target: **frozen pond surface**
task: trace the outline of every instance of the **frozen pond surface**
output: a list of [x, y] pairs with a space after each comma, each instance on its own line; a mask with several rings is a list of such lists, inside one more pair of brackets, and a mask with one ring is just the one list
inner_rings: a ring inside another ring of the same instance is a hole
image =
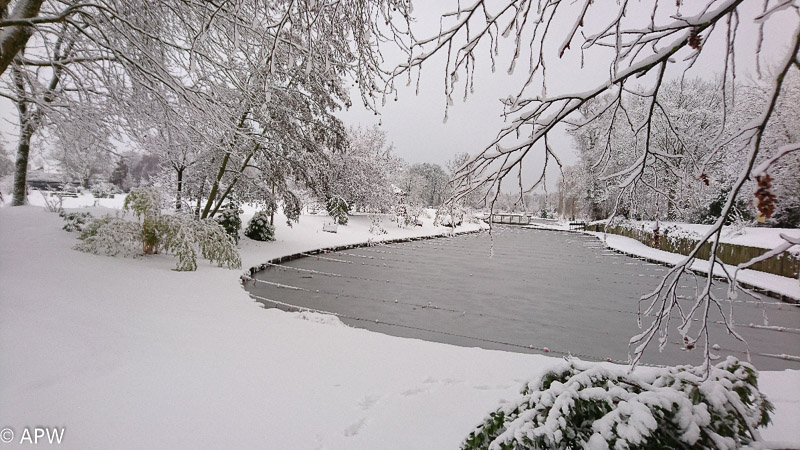
[[[629, 338], [639, 332], [636, 313], [639, 296], [652, 291], [668, 268], [608, 251], [597, 239], [577, 234], [497, 226], [494, 233], [494, 253], [490, 258], [491, 240], [487, 233], [360, 248], [291, 260], [256, 274], [257, 284], [249, 283], [246, 289], [269, 307], [277, 306], [270, 299], [294, 306], [333, 312], [349, 325], [393, 335], [488, 349], [542, 353], [546, 347], [553, 356], [570, 354], [589, 360], [627, 361]], [[738, 332], [747, 339], [753, 363], [761, 370], [800, 369], [800, 363], [761, 354], [800, 354], [800, 308], [765, 296], [761, 305], [741, 293], [733, 309]], [[660, 354], [654, 344], [643, 357], [644, 364], [698, 364], [702, 357], [702, 344], [692, 351], [683, 350], [678, 333], [674, 331], [675, 317], [668, 345]], [[716, 353], [746, 359], [746, 346], [727, 334], [722, 324], [711, 324], [711, 339], [722, 347]], [[687, 304], [704, 278], [689, 277], [681, 283]], [[792, 328], [786, 331], [752, 328], [749, 324], [764, 325], [766, 316], [769, 326]], [[715, 282], [715, 292], [724, 299], [727, 283]], [[713, 321], [721, 320], [720, 312], [715, 311]]]

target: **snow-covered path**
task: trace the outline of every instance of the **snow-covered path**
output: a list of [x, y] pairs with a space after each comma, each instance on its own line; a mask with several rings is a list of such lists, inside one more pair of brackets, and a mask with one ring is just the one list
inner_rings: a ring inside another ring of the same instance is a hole
[[[61, 219], [36, 207], [0, 208], [0, 427], [10, 427], [19, 434], [24, 427], [65, 426], [64, 448], [453, 448], [498, 401], [516, 397], [520, 383], [554, 361], [549, 357], [465, 348], [393, 337], [340, 326], [331, 318], [260, 309], [237, 284], [239, 273], [202, 264], [196, 273], [176, 273], [171, 256], [125, 259], [85, 254], [72, 250], [75, 235], [61, 231]], [[278, 228], [279, 243], [263, 244], [245, 240], [242, 251], [245, 267], [278, 255], [325, 246], [367, 240], [369, 221], [363, 217], [336, 235], [321, 233], [322, 218], [306, 217], [290, 231], [284, 225]], [[765, 389], [777, 406], [776, 427], [764, 434], [768, 439], [800, 442], [800, 433], [794, 425], [800, 413], [800, 371], [762, 373]], [[419, 230], [391, 230], [392, 235], [432, 233], [436, 230], [428, 225]]]

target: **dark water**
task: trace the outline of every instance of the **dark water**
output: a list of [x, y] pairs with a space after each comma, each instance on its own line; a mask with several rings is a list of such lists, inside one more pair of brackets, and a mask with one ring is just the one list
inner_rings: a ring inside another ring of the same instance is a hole
[[[499, 227], [494, 233], [493, 256], [488, 233], [362, 248], [297, 259], [258, 273], [256, 286], [249, 282], [247, 290], [270, 308], [276, 306], [275, 302], [336, 313], [349, 325], [393, 335], [474, 347], [530, 353], [571, 354], [587, 360], [627, 361], [629, 337], [642, 332], [637, 326], [637, 309], [640, 296], [654, 289], [668, 268], [608, 251], [596, 238], [577, 234], [507, 227]], [[800, 369], [800, 362], [765, 356], [761, 354], [800, 354], [800, 308], [766, 297], [761, 305], [741, 293], [733, 305], [737, 331], [748, 341], [752, 362], [762, 371], [786, 368]], [[702, 360], [702, 345], [691, 351], [684, 350], [676, 329], [679, 319], [673, 316], [668, 344], [661, 353], [654, 342], [641, 361], [651, 364], [699, 364]], [[712, 323], [709, 328], [711, 340], [722, 347], [713, 352], [722, 356], [731, 354], [745, 361], [747, 347], [728, 334], [722, 324]], [[682, 305], [687, 306], [706, 278], [689, 276], [681, 282]], [[795, 329], [786, 331], [752, 328], [748, 324], [765, 325], [765, 314], [769, 325]], [[720, 299], [726, 298], [727, 283], [715, 282], [714, 291]], [[712, 311], [712, 321], [723, 320], [719, 310]], [[644, 317], [643, 325], [650, 324], [650, 318]]]

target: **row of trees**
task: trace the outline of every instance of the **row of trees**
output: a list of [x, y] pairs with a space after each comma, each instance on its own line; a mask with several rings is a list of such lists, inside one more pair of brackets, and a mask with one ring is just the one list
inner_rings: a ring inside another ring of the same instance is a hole
[[121, 143], [158, 156], [162, 166], [170, 168], [161, 181], [174, 185], [177, 209], [192, 201], [202, 218], [213, 216], [232, 195], [243, 201], [256, 201], [268, 208], [281, 201], [291, 217], [299, 211], [299, 188], [321, 196], [334, 189], [323, 175], [332, 154], [343, 151], [348, 141], [345, 128], [334, 114], [338, 109], [351, 106], [348, 84], [357, 82], [364, 105], [376, 108], [379, 80], [387, 75], [377, 67], [379, 53], [373, 47], [387, 36], [402, 32], [394, 25], [406, 23], [409, 6], [403, 1], [341, 2], [304, 1], [252, 2], [105, 0], [89, 3], [55, 0], [20, 0], [0, 2], [0, 32], [4, 36], [0, 72], [0, 95], [14, 102], [19, 113], [13, 203], [24, 204], [27, 169], [31, 148], [50, 148], [62, 163], [85, 180], [113, 164], [112, 157]]
[[[650, 119], [649, 134], [644, 134], [647, 103], [640, 97], [628, 98], [616, 108], [598, 111], [609, 99], [603, 98], [588, 102], [581, 110], [581, 116], [589, 121], [577, 122], [570, 130], [579, 151], [579, 164], [563, 168], [558, 187], [561, 215], [600, 219], [615, 215], [648, 220], [660, 219], [711, 224], [717, 219], [746, 156], [730, 149], [742, 144], [730, 131], [753, 120], [754, 115], [767, 100], [768, 88], [753, 80], [724, 90], [720, 80], [707, 80], [696, 78], [667, 82], [657, 95], [658, 108]], [[789, 155], [773, 167], [771, 191], [774, 195], [774, 207], [768, 222], [774, 226], [795, 227], [800, 226], [800, 176], [798, 155]], [[800, 137], [800, 76], [792, 73], [784, 82], [788, 93], [778, 101], [773, 119], [765, 129], [762, 146], [768, 153], [776, 153], [781, 146]], [[746, 181], [737, 198], [730, 219], [755, 219], [759, 202], [754, 195], [759, 186], [755, 178]], [[648, 161], [640, 161], [647, 152]], [[733, 92], [728, 98], [723, 94], [728, 91]]]
[[[405, 1], [337, 2], [238, 2], [103, 1], [89, 4], [56, 0], [3, 2], [0, 31], [22, 33], [25, 40], [0, 77], [0, 95], [13, 101], [19, 111], [13, 204], [24, 204], [26, 178], [32, 149], [57, 162], [67, 175], [88, 187], [92, 180], [105, 177], [123, 189], [142, 183], [159, 185], [178, 211], [191, 208], [199, 219], [214, 217], [228, 201], [255, 203], [272, 213], [280, 203], [289, 219], [297, 219], [303, 197], [326, 202], [337, 196], [357, 210], [387, 210], [400, 190], [409, 203], [438, 207], [446, 198], [447, 173], [437, 164], [415, 165], [405, 169], [377, 129], [348, 131], [334, 113], [351, 105], [350, 85], [357, 86], [364, 107], [377, 109], [381, 97], [395, 88], [385, 82], [391, 74], [378, 67], [379, 43], [407, 32], [410, 5]], [[118, 149], [132, 146], [133, 152]]]

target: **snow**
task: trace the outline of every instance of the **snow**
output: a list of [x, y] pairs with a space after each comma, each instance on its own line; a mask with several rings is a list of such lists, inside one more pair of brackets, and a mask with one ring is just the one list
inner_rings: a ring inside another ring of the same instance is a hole
[[[587, 231], [583, 233], [597, 237], [608, 247], [623, 253], [672, 265], [682, 262], [686, 256], [668, 252], [650, 247], [634, 239], [623, 236], [608, 233]], [[784, 233], [790, 236], [800, 236], [800, 230], [773, 228], [760, 228], [752, 227], [744, 228], [740, 234], [734, 234], [728, 227], [724, 228], [721, 242], [771, 249], [787, 242], [780, 238], [779, 234]], [[737, 281], [795, 299], [800, 301], [800, 280], [753, 270], [746, 269], [738, 272]], [[680, 237], [692, 237], [699, 238], [707, 231], [710, 225], [691, 224], [667, 222], [660, 222], [660, 226], [665, 227], [674, 225], [685, 231]], [[569, 231], [568, 223], [558, 223], [549, 224], [533, 224], [526, 228], [545, 229], [561, 231]], [[695, 260], [691, 269], [701, 272], [708, 273], [709, 269], [709, 261], [701, 260]], [[653, 227], [656, 222], [636, 222], [647, 227]], [[725, 265], [726, 270], [731, 274], [736, 270], [735, 266]], [[715, 267], [715, 273], [721, 276], [725, 275], [720, 267]], [[800, 247], [796, 246], [789, 251], [800, 251]]]
[[[684, 260], [685, 256], [668, 252], [650, 247], [634, 239], [618, 235], [595, 232], [585, 232], [599, 238], [609, 247], [620, 252], [637, 256], [651, 260], [675, 265]], [[741, 282], [789, 297], [800, 300], [800, 280], [753, 270], [745, 269], [738, 272], [737, 279]], [[708, 273], [709, 269], [709, 262], [704, 260], [695, 260], [691, 268], [693, 270]], [[736, 270], [736, 266], [725, 265], [727, 272], [732, 273]], [[721, 276], [725, 275], [718, 265], [715, 269], [716, 274]]]
[[[165, 255], [121, 259], [73, 251], [76, 234], [61, 231], [62, 219], [38, 206], [0, 207], [0, 425], [21, 432], [25, 426], [65, 426], [64, 448], [312, 448], [454, 448], [501, 400], [519, 398], [519, 385], [541, 370], [559, 362], [558, 358], [469, 348], [387, 336], [344, 326], [332, 316], [264, 310], [239, 287], [240, 271], [225, 270], [201, 260], [197, 272], [174, 272], [174, 257]], [[321, 231], [327, 216], [305, 216], [291, 228], [276, 216], [278, 242], [262, 243], [243, 238], [240, 246], [244, 269], [282, 255], [379, 238], [368, 233], [370, 218], [357, 215], [335, 235]], [[800, 445], [800, 430], [795, 425], [800, 414], [800, 371], [761, 372], [761, 384], [776, 406], [775, 425], [763, 432], [766, 439]], [[379, 239], [429, 235], [443, 231], [426, 218], [423, 227], [400, 229], [385, 221], [388, 233]], [[63, 200], [67, 209], [95, 203], [91, 197]], [[98, 207], [118, 208], [122, 199], [99, 199]], [[30, 203], [40, 204], [34, 192]]]
[[[781, 233], [794, 237], [800, 238], [800, 230], [788, 228], [746, 227], [739, 228], [725, 225], [719, 242], [766, 249], [773, 249], [787, 242], [780, 237]], [[662, 230], [673, 227], [670, 233], [670, 237], [684, 237], [697, 240], [703, 236], [711, 229], [713, 225], [691, 224], [676, 222], [659, 222], [659, 226]], [[639, 226], [643, 225], [648, 229], [652, 230], [656, 222], [643, 221], [631, 222]], [[796, 246], [788, 250], [795, 254], [800, 254], [800, 247]]]

